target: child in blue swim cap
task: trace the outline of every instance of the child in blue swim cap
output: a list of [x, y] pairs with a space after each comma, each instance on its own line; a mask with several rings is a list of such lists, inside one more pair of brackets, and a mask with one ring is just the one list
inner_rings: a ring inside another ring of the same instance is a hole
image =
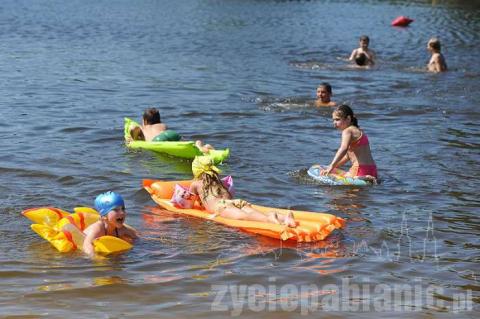
[[101, 216], [99, 220], [88, 227], [84, 231], [86, 237], [83, 244], [83, 251], [90, 256], [94, 256], [94, 251], [93, 242], [96, 238], [107, 235], [117, 237], [127, 241], [131, 242], [138, 237], [135, 230], [124, 223], [126, 217], [125, 204], [122, 196], [114, 192], [108, 191], [97, 196], [94, 202], [95, 209], [98, 211]]

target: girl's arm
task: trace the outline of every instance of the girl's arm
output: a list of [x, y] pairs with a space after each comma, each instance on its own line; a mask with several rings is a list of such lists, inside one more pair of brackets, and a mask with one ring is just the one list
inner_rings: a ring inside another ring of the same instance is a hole
[[[334, 158], [326, 170], [324, 170], [320, 173], [323, 175], [327, 175], [331, 173], [333, 169], [337, 167], [340, 163], [344, 164], [343, 160], [344, 160], [348, 150], [352, 137], [352, 135], [351, 130], [345, 128], [342, 132], [342, 139], [341, 144]], [[348, 157], [347, 155], [347, 159], [348, 161]]]
[[336, 167], [341, 167], [350, 160], [348, 154], [348, 153], [337, 163]]
[[199, 195], [197, 188], [197, 184], [196, 182], [192, 182], [190, 185], [189, 190], [189, 192], [195, 195]]
[[193, 193], [194, 199], [195, 201], [201, 205], [199, 206], [203, 206], [203, 203], [200, 197], [200, 194], [198, 188], [200, 187], [198, 184], [198, 182], [193, 182], [190, 186], [189, 191], [192, 195]]
[[91, 229], [87, 230], [85, 240], [84, 238], [82, 249], [88, 256], [92, 258], [95, 257], [95, 253], [94, 249], [93, 242], [101, 233], [100, 225], [98, 224], [94, 224]]

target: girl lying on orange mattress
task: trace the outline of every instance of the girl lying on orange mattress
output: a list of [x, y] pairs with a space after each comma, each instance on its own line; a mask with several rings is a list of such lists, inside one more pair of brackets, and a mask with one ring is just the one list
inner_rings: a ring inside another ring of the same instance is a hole
[[347, 105], [340, 105], [332, 114], [333, 123], [334, 127], [342, 132], [342, 137], [341, 144], [332, 161], [329, 166], [320, 172], [321, 175], [327, 175], [334, 171], [334, 169], [340, 167], [349, 161], [353, 164], [350, 169], [345, 175], [345, 177], [352, 177], [365, 179], [375, 183], [377, 179], [377, 168], [372, 156], [367, 135], [358, 127], [358, 121], [354, 114], [352, 109]]
[[195, 180], [192, 183], [189, 190], [192, 194], [198, 195], [200, 201], [207, 211], [211, 213], [213, 217], [220, 215], [221, 217], [240, 220], [257, 221], [278, 224], [282, 224], [291, 227], [295, 227], [296, 225], [292, 212], [285, 216], [272, 212], [265, 214], [253, 208], [250, 203], [239, 199], [233, 199], [231, 194], [221, 181], [219, 177], [220, 170], [213, 164], [211, 157], [201, 156], [197, 156], [192, 164], [192, 169]]

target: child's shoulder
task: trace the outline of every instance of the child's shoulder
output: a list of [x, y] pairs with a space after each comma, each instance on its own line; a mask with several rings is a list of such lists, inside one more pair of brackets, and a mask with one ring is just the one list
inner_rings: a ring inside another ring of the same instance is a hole
[[197, 190], [197, 189], [202, 187], [203, 183], [201, 180], [194, 180], [190, 185], [190, 190]]
[[162, 123], [156, 123], [154, 124], [145, 124], [144, 127], [155, 128], [162, 128], [160, 129], [166, 128], [166, 124]]
[[193, 180], [191, 184], [193, 186], [200, 186], [204, 183], [200, 180]]
[[90, 228], [92, 229], [100, 227], [102, 223], [101, 219], [100, 219], [95, 222], [91, 224], [87, 227], [87, 229]]
[[344, 134], [349, 135], [353, 137], [357, 136], [361, 134], [361, 130], [357, 127], [353, 125], [350, 126], [344, 130], [343, 131]]
[[95, 237], [103, 231], [103, 225], [101, 220], [99, 220], [94, 223], [88, 226], [84, 231], [84, 232], [86, 235], [91, 234]]

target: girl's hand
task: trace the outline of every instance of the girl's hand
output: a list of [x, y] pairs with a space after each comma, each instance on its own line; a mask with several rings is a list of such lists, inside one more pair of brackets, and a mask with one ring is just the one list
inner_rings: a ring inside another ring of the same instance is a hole
[[324, 169], [320, 171], [320, 175], [329, 175], [333, 169], [331, 165], [330, 165]]

